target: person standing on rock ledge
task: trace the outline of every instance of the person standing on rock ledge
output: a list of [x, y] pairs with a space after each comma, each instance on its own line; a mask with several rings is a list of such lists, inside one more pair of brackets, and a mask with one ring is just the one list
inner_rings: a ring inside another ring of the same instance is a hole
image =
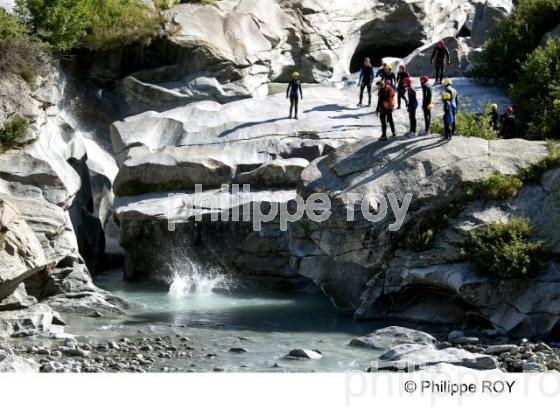
[[500, 118], [500, 129], [499, 133], [502, 138], [507, 139], [512, 139], [516, 138], [516, 119], [515, 119], [513, 107], [509, 106], [511, 107], [507, 107], [506, 111]]
[[404, 86], [405, 86], [408, 98], [408, 102], [407, 107], [409, 115], [410, 125], [410, 129], [409, 136], [416, 136], [417, 123], [416, 116], [416, 111], [418, 107], [418, 103], [416, 91], [412, 86], [412, 77], [408, 77], [404, 79]]
[[443, 139], [447, 140], [451, 140], [453, 133], [453, 128], [454, 118], [452, 106], [451, 101], [452, 97], [449, 92], [444, 92], [442, 95], [442, 99], [444, 107], [444, 115], [443, 119], [444, 125], [444, 134]]
[[379, 141], [386, 141], [387, 139], [386, 132], [387, 134], [387, 124], [390, 125], [393, 137], [396, 137], [395, 127], [392, 114], [395, 104], [395, 93], [392, 84], [391, 80], [387, 79], [384, 84], [379, 93], [379, 98], [376, 110], [376, 114], [380, 117], [382, 129], [382, 135]]
[[404, 100], [406, 107], [408, 107], [408, 100], [406, 96], [406, 87], [405, 83], [406, 79], [410, 77], [409, 73], [406, 70], [404, 65], [400, 65], [398, 73], [396, 78], [396, 82], [398, 95], [398, 104], [397, 109], [401, 109], [401, 100]]
[[445, 68], [445, 64], [450, 65], [450, 53], [443, 40], [440, 40], [434, 49], [431, 58], [431, 64], [434, 64], [434, 58], [435, 60], [435, 71], [436, 73], [434, 85], [441, 84], [443, 80]]
[[429, 84], [429, 77], [424, 75], [420, 79], [422, 90], [423, 99], [422, 106], [424, 116], [425, 126], [425, 134], [429, 134], [431, 123], [431, 111], [433, 107], [432, 100], [432, 88]]
[[292, 75], [292, 79], [289, 84], [287, 90], [286, 94], [286, 98], [290, 98], [290, 112], [289, 119], [292, 119], [292, 114], [295, 110], [295, 115], [294, 119], [298, 120], [298, 112], [299, 98], [303, 99], [302, 89], [299, 72], [295, 71]]
[[443, 83], [445, 89], [451, 96], [451, 107], [453, 114], [453, 118], [452, 133], [455, 134], [456, 130], [456, 117], [459, 107], [459, 96], [457, 90], [452, 86], [453, 84], [451, 79], [446, 79]]
[[368, 107], [371, 106], [372, 96], [372, 85], [374, 78], [374, 70], [371, 64], [370, 58], [365, 58], [364, 62], [364, 66], [362, 67], [358, 84], [360, 88], [360, 96], [358, 106], [362, 106], [364, 90], [367, 88], [368, 96]]

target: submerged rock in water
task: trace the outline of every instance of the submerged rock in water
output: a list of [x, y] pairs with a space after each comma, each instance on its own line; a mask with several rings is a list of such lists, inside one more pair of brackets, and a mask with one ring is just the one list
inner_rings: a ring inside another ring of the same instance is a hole
[[289, 352], [286, 356], [283, 357], [286, 359], [311, 359], [315, 360], [320, 359], [324, 356], [318, 350], [304, 349], [294, 349]]

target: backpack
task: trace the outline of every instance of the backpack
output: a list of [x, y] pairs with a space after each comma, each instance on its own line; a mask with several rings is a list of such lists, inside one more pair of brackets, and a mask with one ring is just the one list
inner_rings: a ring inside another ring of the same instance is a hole
[[384, 98], [382, 104], [384, 109], [388, 111], [394, 109], [395, 105], [395, 93], [393, 89], [389, 87], [388, 91], [386, 90], [385, 89], [386, 97], [388, 98]]

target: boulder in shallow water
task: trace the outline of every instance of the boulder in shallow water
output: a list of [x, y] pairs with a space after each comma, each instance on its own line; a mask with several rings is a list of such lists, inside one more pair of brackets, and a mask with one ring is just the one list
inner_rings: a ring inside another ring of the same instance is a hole
[[438, 350], [432, 346], [428, 346], [424, 344], [402, 344], [387, 351], [380, 356], [377, 370], [403, 370], [401, 369], [416, 370], [425, 367], [445, 363], [469, 368], [477, 370], [486, 370], [497, 369], [499, 365], [498, 361], [493, 357], [476, 353], [472, 353], [462, 349], [454, 348], [450, 348]]
[[392, 326], [380, 329], [373, 332], [364, 337], [354, 339], [350, 342], [350, 346], [358, 347], [362, 347], [379, 350], [385, 350], [390, 349], [397, 345], [414, 343], [429, 346], [435, 345], [436, 339], [427, 333], [421, 331], [398, 326]]
[[305, 349], [294, 349], [289, 352], [285, 357], [287, 359], [310, 359], [315, 360], [320, 359], [323, 357], [321, 353], [317, 350]]

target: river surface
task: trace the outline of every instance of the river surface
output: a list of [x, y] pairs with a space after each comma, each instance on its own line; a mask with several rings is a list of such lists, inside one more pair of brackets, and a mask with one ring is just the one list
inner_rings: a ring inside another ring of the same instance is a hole
[[[69, 321], [69, 332], [101, 340], [120, 337], [146, 337], [158, 335], [184, 336], [205, 353], [217, 355], [210, 360], [174, 359], [173, 366], [185, 369], [191, 368], [197, 371], [210, 371], [218, 368], [228, 371], [329, 371], [365, 370], [379, 354], [371, 350], [347, 346], [352, 338], [364, 335], [383, 325], [375, 322], [355, 322], [350, 315], [338, 311], [326, 296], [315, 294], [301, 294], [273, 293], [262, 291], [230, 291], [226, 282], [219, 278], [176, 278], [168, 289], [123, 281], [121, 271], [112, 271], [96, 277], [96, 285], [131, 303], [128, 316], [120, 319], [81, 319]], [[291, 350], [298, 348], [317, 349], [324, 357], [318, 360], [292, 360], [283, 358]], [[233, 353], [228, 350], [233, 347], [242, 347], [248, 351], [244, 353]]]

